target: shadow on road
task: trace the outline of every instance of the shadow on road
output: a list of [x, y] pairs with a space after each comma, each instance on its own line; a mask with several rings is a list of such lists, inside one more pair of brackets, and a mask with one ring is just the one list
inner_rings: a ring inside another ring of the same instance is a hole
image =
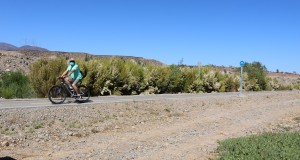
[[68, 104], [75, 103], [80, 104], [87, 103], [91, 103], [94, 101], [90, 100], [74, 100], [76, 101], [72, 100], [69, 100], [67, 101], [63, 104]]
[[90, 100], [77, 100], [74, 102], [79, 103], [90, 103], [94, 101]]
[[0, 160], [16, 160], [16, 159], [9, 157], [0, 157]]

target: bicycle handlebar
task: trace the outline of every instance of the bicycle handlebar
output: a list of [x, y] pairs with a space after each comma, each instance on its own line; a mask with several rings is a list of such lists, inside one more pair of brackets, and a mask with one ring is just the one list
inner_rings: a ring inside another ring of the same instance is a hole
[[57, 80], [59, 80], [63, 82], [65, 81], [64, 78], [65, 77], [57, 77]]

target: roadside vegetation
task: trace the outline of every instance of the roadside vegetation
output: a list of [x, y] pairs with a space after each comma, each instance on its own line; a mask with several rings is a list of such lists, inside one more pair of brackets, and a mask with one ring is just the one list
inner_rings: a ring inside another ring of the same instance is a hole
[[219, 157], [217, 159], [221, 160], [248, 159], [270, 159], [274, 160], [279, 159], [300, 159], [300, 132], [293, 132], [289, 133], [288, 132], [284, 133], [264, 133], [260, 135], [256, 136], [242, 137], [240, 138], [228, 139], [220, 142], [220, 146], [215, 150], [219, 153]]
[[[76, 59], [76, 63], [79, 65], [84, 77], [82, 83], [89, 87], [93, 96], [106, 95], [127, 95], [150, 94], [177, 93], [200, 93], [223, 92], [237, 92], [239, 89], [240, 74], [229, 74], [218, 71], [211, 66], [202, 66], [201, 68], [183, 65], [181, 61], [179, 65], [161, 66], [149, 64], [137, 63], [133, 61], [115, 57], [112, 58]], [[58, 76], [66, 69], [68, 57], [52, 59], [43, 59], [39, 60], [30, 67], [30, 72], [27, 76], [20, 72], [9, 72], [5, 73], [0, 76], [0, 96], [6, 98], [46, 97], [48, 90], [53, 84], [57, 83], [56, 77]], [[284, 86], [278, 83], [278, 81], [267, 76], [267, 68], [259, 62], [245, 63], [243, 89], [247, 91], [282, 90], [300, 89], [300, 83]]]
[[31, 85], [29, 77], [19, 71], [15, 72], [6, 72], [1, 75], [0, 76], [0, 97], [7, 98], [5, 99], [16, 98], [28, 98], [35, 97], [35, 94], [33, 89]]
[[243, 137], [226, 139], [219, 142], [218, 141], [219, 145], [215, 151], [219, 155], [215, 159], [221, 160], [242, 159], [270, 159], [274, 160], [279, 159], [300, 159], [300, 136], [299, 127], [300, 117], [298, 116], [291, 119], [294, 121], [289, 121], [289, 125], [278, 125], [277, 132], [266, 132], [258, 135], [254, 135]]

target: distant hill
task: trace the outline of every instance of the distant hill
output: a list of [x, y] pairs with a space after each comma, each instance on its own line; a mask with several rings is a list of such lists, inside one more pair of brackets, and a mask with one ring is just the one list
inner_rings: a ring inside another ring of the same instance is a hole
[[48, 51], [47, 49], [39, 47], [27, 45], [21, 46], [22, 47], [17, 47], [13, 45], [7, 43], [1, 42], [0, 43], [0, 50], [9, 51], [13, 51], [24, 50], [39, 51]]
[[19, 50], [27, 50], [40, 51], [48, 51], [48, 50], [44, 48], [38, 47], [28, 45], [24, 45], [26, 46], [19, 47]]
[[39, 59], [53, 59], [58, 57], [62, 57], [67, 59], [71, 57], [85, 59], [101, 58], [118, 57], [125, 60], [129, 60], [142, 64], [164, 65], [166, 65], [161, 62], [156, 60], [151, 59], [147, 59], [140, 57], [126, 56], [104, 55], [95, 55], [87, 53], [77, 52], [67, 52], [51, 51], [29, 50], [17, 50], [13, 51], [1, 50], [0, 48], [0, 74], [6, 71], [15, 71], [20, 70], [26, 72], [24, 73], [28, 73], [30, 68], [31, 64], [35, 62]]
[[19, 48], [13, 45], [7, 43], [1, 42], [0, 43], [0, 50], [13, 51], [20, 49]]

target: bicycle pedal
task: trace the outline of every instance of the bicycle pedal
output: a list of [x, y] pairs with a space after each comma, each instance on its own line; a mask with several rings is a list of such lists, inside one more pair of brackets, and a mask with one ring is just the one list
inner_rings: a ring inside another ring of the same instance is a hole
[[76, 96], [75, 99], [78, 100], [82, 97], [79, 95], [80, 96]]
[[81, 97], [81, 95], [73, 95], [73, 97], [78, 98], [76, 97]]

